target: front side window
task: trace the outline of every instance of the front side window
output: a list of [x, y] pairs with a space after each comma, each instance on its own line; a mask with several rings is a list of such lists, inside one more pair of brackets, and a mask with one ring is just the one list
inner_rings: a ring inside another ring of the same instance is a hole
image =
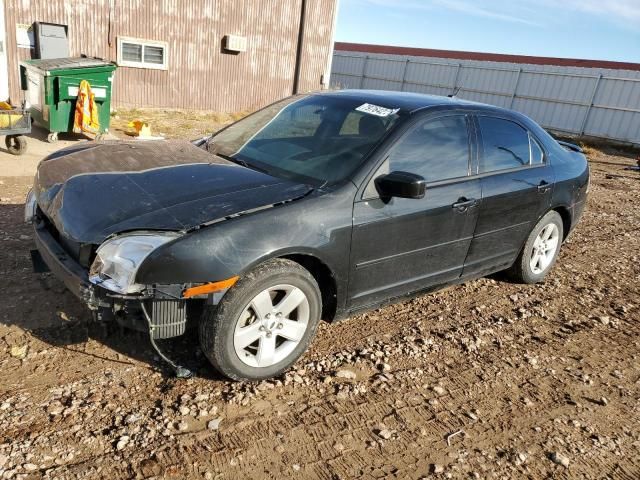
[[362, 108], [363, 102], [352, 98], [327, 95], [309, 95], [302, 97], [291, 97], [248, 116], [212, 137], [208, 143], [208, 150], [212, 153], [234, 160], [276, 176], [320, 184], [337, 182], [345, 179], [359, 167], [372, 149], [396, 123], [400, 117], [397, 109], [379, 107], [383, 109]]
[[420, 175], [428, 182], [432, 182], [467, 176], [469, 172], [469, 137], [466, 119], [464, 115], [456, 115], [426, 121], [415, 128], [394, 146], [389, 156], [389, 171], [404, 171]]
[[482, 141], [484, 154], [481, 158], [479, 171], [482, 173], [515, 168], [530, 165], [530, 145], [528, 132], [517, 124], [508, 120], [497, 118], [480, 116], [478, 120], [482, 137]]

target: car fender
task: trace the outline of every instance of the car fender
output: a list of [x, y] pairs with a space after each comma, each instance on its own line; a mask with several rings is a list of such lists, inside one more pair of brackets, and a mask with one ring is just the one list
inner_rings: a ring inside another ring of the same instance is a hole
[[136, 282], [143, 284], [193, 284], [220, 281], [245, 274], [256, 266], [272, 258], [295, 255], [307, 255], [315, 258], [328, 267], [335, 280], [338, 300], [344, 299], [348, 280], [353, 200], [356, 191], [354, 185], [335, 193], [312, 196], [286, 204], [225, 220], [188, 233], [181, 237], [156, 249], [141, 264], [136, 275]]

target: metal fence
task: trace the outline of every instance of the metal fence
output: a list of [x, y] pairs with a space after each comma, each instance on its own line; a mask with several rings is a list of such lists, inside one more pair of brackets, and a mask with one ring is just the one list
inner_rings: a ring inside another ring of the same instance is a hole
[[442, 95], [456, 94], [461, 98], [495, 105], [516, 110], [529, 116], [548, 129], [569, 134], [584, 135], [640, 144], [640, 75], [638, 71], [522, 64], [409, 56], [401, 55], [334, 51], [330, 81], [333, 87], [408, 91]]

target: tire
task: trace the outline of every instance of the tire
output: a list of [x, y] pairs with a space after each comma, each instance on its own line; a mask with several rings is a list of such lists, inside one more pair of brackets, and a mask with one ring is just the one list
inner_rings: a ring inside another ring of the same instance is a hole
[[[532, 230], [527, 239], [521, 252], [513, 265], [507, 272], [512, 279], [521, 283], [532, 284], [540, 282], [545, 278], [554, 265], [559, 253], [561, 247], [563, 236], [563, 222], [561, 217], [557, 212], [552, 210], [543, 216]], [[539, 254], [543, 251], [545, 252], [542, 258]], [[540, 240], [548, 236], [548, 240]], [[537, 262], [534, 255], [538, 255]]]
[[[199, 328], [201, 348], [215, 369], [228, 378], [235, 380], [260, 380], [276, 376], [287, 370], [307, 349], [315, 333], [322, 311], [321, 293], [317, 283], [311, 274], [299, 264], [285, 259], [275, 259], [264, 263], [239, 279], [237, 283], [227, 291], [218, 305], [206, 307]], [[286, 315], [275, 315], [286, 311], [293, 304], [298, 305]], [[288, 304], [281, 303], [283, 298], [288, 298]], [[254, 336], [256, 341], [246, 345]], [[278, 305], [284, 311], [279, 313]]]
[[50, 132], [47, 137], [47, 141], [50, 143], [56, 143], [58, 140], [58, 132]]
[[25, 136], [19, 135], [10, 135], [5, 138], [5, 144], [8, 152], [14, 155], [20, 155], [25, 153], [27, 149], [27, 140]]

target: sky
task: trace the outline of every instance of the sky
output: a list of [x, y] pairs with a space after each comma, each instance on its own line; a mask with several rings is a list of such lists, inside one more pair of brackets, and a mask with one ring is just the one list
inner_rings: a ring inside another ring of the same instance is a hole
[[640, 0], [339, 0], [336, 41], [454, 50], [633, 62], [640, 63]]

